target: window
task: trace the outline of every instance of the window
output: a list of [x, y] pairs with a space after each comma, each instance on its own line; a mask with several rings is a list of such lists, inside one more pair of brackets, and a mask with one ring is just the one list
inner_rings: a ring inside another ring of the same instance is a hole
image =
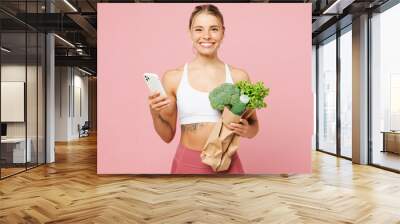
[[342, 31], [340, 38], [340, 119], [341, 123], [340, 128], [340, 134], [341, 144], [340, 151], [342, 156], [350, 158], [352, 157], [352, 36], [351, 25]]
[[[397, 170], [400, 170], [400, 155], [387, 150], [384, 144], [385, 140], [384, 138], [385, 132], [392, 135], [391, 130], [400, 130], [400, 65], [399, 61], [400, 43], [400, 33], [398, 26], [400, 19], [400, 6], [399, 4], [379, 14], [375, 14], [371, 19], [371, 57], [372, 61], [371, 64], [372, 68], [371, 75], [371, 109], [372, 107], [371, 116], [372, 153], [371, 155], [373, 164]], [[386, 142], [391, 144], [395, 142]], [[399, 143], [395, 144], [399, 144], [396, 148], [400, 147]]]
[[336, 153], [336, 36], [333, 36], [323, 43], [319, 45], [318, 52], [318, 115], [318, 149], [332, 153]]
[[[15, 22], [16, 19], [0, 11], [0, 17], [9, 23], [3, 23], [0, 32], [0, 43], [1, 47], [0, 68], [1, 69], [0, 78], [1, 83], [0, 88], [2, 95], [0, 99], [2, 107], [0, 107], [1, 114], [9, 114], [14, 115], [18, 112], [22, 113], [22, 118], [14, 119], [1, 118], [1, 124], [4, 129], [2, 135], [2, 144], [0, 144], [0, 178], [4, 178], [11, 175], [18, 173], [45, 163], [45, 60], [46, 56], [45, 47], [45, 34], [34, 28], [26, 26], [20, 22]], [[25, 13], [43, 13], [41, 6], [46, 3], [43, 1], [34, 1], [28, 2], [19, 1], [16, 7], [12, 7], [21, 17]], [[16, 110], [10, 110], [10, 107], [4, 106], [16, 94], [22, 95], [22, 103]], [[16, 6], [15, 2], [7, 1], [6, 2], [0, 1], [0, 6]], [[11, 85], [13, 88], [6, 88]]]

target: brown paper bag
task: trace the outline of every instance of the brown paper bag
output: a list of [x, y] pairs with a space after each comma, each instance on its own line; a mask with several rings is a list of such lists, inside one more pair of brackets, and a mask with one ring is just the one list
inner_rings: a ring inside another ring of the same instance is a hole
[[228, 170], [231, 162], [231, 158], [238, 148], [239, 144], [240, 136], [237, 135], [226, 126], [232, 122], [238, 123], [242, 117], [246, 119], [252, 114], [253, 110], [247, 110], [240, 116], [233, 114], [229, 109], [225, 107], [221, 117], [214, 127], [205, 145], [202, 150], [201, 157], [203, 163], [209, 165], [215, 172], [219, 172], [223, 171]]

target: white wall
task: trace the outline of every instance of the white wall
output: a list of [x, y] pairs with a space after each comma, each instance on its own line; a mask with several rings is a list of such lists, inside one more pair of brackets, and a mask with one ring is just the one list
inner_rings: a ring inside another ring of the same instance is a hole
[[69, 68], [65, 67], [56, 67], [55, 70], [55, 141], [68, 141], [68, 128], [69, 130], [68, 124], [69, 110], [68, 112], [69, 106], [69, 98], [68, 94], [70, 81]]
[[[36, 66], [29, 66], [25, 67], [25, 65], [10, 64], [8, 65], [1, 65], [1, 81], [6, 81], [4, 82], [11, 81], [26, 82], [25, 78], [26, 74], [26, 68], [27, 70], [27, 76], [29, 83], [28, 83], [30, 87], [34, 86], [34, 88], [27, 88], [27, 107], [28, 132], [28, 138], [31, 133], [35, 133], [36, 137], [36, 123], [37, 117], [36, 113], [31, 112], [36, 110], [37, 105], [36, 92], [36, 75]], [[25, 122], [7, 122], [7, 137], [25, 137]], [[7, 108], [2, 108], [3, 110]], [[34, 122], [34, 124], [31, 123]]]
[[[67, 141], [79, 138], [78, 128], [78, 124], [83, 125], [88, 119], [88, 77], [78, 70], [71, 67], [56, 67], [55, 102], [55, 120], [56, 125], [55, 138], [56, 141]], [[78, 109], [81, 105], [81, 111]]]
[[[23, 138], [27, 136], [31, 143], [30, 147], [32, 152], [32, 161], [36, 162], [36, 158], [38, 158], [40, 163], [44, 163], [45, 138], [44, 137], [45, 132], [44, 127], [45, 123], [44, 116], [44, 91], [45, 93], [44, 76], [41, 66], [34, 66], [28, 65], [26, 68], [25, 64], [3, 64], [1, 67], [1, 82], [22, 82], [26, 83], [26, 107], [22, 107], [27, 116], [27, 120], [23, 122], [7, 122], [7, 137], [12, 138]], [[10, 108], [1, 108], [4, 111]]]
[[[2, 65], [1, 68], [1, 81], [18, 81], [25, 82], [26, 69], [25, 65], [20, 65], [16, 64], [12, 65], [10, 64], [8, 65]], [[25, 123], [23, 122], [9, 122], [11, 123], [7, 123], [7, 136], [10, 137], [25, 137]], [[28, 66], [28, 74], [33, 74], [30, 71], [33, 69], [32, 66]], [[6, 108], [2, 108], [3, 111]]]
[[[77, 128], [78, 124], [83, 125], [85, 121], [88, 121], [88, 77], [86, 76], [84, 77], [80, 75], [83, 73], [79, 73], [79, 75], [76, 75], [76, 71], [75, 69], [74, 82], [74, 101], [75, 99], [73, 111], [75, 111], [75, 113], [73, 113], [72, 126], [72, 134], [74, 137], [78, 137], [79, 133]], [[80, 109], [81, 111], [78, 110]]]

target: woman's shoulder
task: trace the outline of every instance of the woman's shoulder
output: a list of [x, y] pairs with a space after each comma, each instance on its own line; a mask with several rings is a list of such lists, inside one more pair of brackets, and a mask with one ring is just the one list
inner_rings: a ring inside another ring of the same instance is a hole
[[232, 78], [234, 82], [235, 83], [244, 80], [250, 81], [250, 78], [247, 72], [243, 69], [235, 67], [231, 65], [229, 66], [231, 69]]
[[183, 73], [184, 67], [184, 65], [180, 66], [179, 67], [167, 70], [166, 70], [164, 74], [167, 75], [165, 74], [173, 75], [177, 75]]
[[164, 84], [172, 86], [177, 87], [179, 83], [183, 73], [184, 67], [185, 66], [180, 66], [180, 67], [172, 69], [166, 70], [162, 78], [162, 80]]

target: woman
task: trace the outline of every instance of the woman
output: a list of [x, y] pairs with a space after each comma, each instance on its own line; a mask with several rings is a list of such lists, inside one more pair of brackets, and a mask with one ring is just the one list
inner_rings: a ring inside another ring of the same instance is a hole
[[[197, 6], [192, 13], [189, 22], [189, 31], [193, 46], [196, 51], [195, 58], [190, 62], [179, 68], [172, 70], [166, 72], [162, 78], [162, 83], [168, 96], [162, 97], [159, 93], [155, 93], [149, 96], [149, 104], [154, 126], [156, 131], [163, 140], [168, 143], [172, 141], [176, 132], [176, 123], [178, 115], [181, 126], [181, 134], [180, 143], [176, 152], [171, 169], [171, 173], [190, 174], [203, 174], [214, 173], [211, 167], [201, 162], [200, 154], [214, 125], [221, 116], [220, 112], [212, 108], [209, 101], [208, 93], [221, 84], [226, 82], [231, 83], [235, 83], [241, 80], [249, 80], [247, 73], [242, 70], [228, 66], [218, 58], [218, 50], [223, 40], [225, 28], [222, 13], [213, 5], [208, 4]], [[234, 131], [237, 135], [248, 138], [252, 138], [258, 133], [258, 123], [256, 113], [253, 113], [247, 120], [243, 119], [238, 123], [232, 123], [228, 128]], [[244, 173], [241, 162], [237, 154], [232, 157], [230, 168], [225, 173]]]

